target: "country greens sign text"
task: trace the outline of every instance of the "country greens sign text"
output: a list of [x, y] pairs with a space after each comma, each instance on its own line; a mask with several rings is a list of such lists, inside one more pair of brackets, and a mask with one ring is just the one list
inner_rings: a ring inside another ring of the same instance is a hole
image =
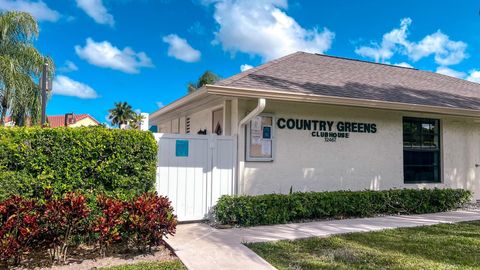
[[278, 118], [277, 123], [277, 127], [280, 129], [287, 129], [304, 130], [309, 131], [312, 137], [316, 137], [323, 138], [327, 142], [335, 142], [337, 138], [349, 138], [351, 133], [377, 133], [377, 128], [375, 123], [348, 122], [344, 121], [331, 121], [315, 120], [286, 118]]

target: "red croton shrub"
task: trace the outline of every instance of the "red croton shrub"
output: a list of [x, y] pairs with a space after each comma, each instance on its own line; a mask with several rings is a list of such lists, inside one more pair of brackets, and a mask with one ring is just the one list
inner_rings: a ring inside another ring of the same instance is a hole
[[[73, 247], [83, 242], [94, 232], [94, 244], [100, 248], [100, 252], [103, 256], [112, 243], [123, 241], [141, 250], [161, 244], [164, 236], [175, 233], [177, 221], [170, 202], [166, 197], [158, 196], [154, 193], [146, 193], [132, 200], [127, 202], [104, 196], [100, 196], [89, 206], [84, 194], [71, 192], [60, 198], [53, 198], [51, 190], [45, 190], [45, 194], [42, 200], [27, 199], [14, 196], [0, 203], [0, 260], [6, 265], [13, 261], [17, 264], [23, 255], [28, 255], [31, 250], [48, 252], [53, 262], [66, 262], [69, 247]], [[95, 208], [99, 211], [91, 211]]]
[[40, 234], [39, 217], [39, 213], [36, 202], [34, 200], [26, 199], [16, 196], [14, 196], [0, 203], [0, 259], [4, 265], [13, 260], [15, 264], [19, 263], [21, 256], [33, 249], [37, 244], [38, 235]]
[[97, 205], [101, 212], [98, 216], [94, 218], [91, 226], [91, 230], [97, 234], [98, 244], [100, 251], [101, 256], [105, 256], [107, 248], [114, 242], [118, 242], [122, 240], [122, 230], [125, 223], [125, 203], [121, 201], [101, 195], [97, 197]]
[[161, 244], [164, 236], [175, 234], [177, 222], [176, 217], [173, 213], [173, 208], [167, 197], [159, 196], [155, 193], [145, 193], [128, 204], [128, 217], [126, 230], [129, 236], [129, 239], [134, 246], [141, 250]]
[[90, 211], [87, 205], [87, 201], [84, 195], [78, 193], [68, 192], [63, 198], [57, 199], [53, 199], [51, 196], [51, 192], [47, 190], [45, 193], [45, 199], [46, 201], [42, 208], [43, 212], [41, 217], [42, 231], [42, 239], [43, 243], [48, 249], [52, 260], [65, 261], [67, 256], [68, 248], [75, 236], [82, 236], [88, 227], [88, 218]]

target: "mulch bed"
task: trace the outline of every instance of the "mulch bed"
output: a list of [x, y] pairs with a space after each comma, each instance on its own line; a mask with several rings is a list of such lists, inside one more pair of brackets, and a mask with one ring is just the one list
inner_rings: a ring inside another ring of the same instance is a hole
[[[35, 251], [30, 254], [26, 258], [22, 260], [19, 266], [10, 267], [7, 269], [19, 270], [36, 269], [73, 270], [94, 269], [103, 267], [107, 267], [126, 264], [130, 264], [144, 262], [160, 262], [173, 260], [177, 258], [172, 251], [165, 246], [161, 246], [154, 248], [149, 252], [140, 252], [136, 250], [129, 249], [124, 245], [115, 245], [110, 248], [110, 252], [103, 258], [99, 255], [99, 250], [87, 245], [81, 245], [70, 250], [67, 260], [64, 264], [59, 264], [57, 263], [52, 266], [48, 253], [44, 250]], [[0, 267], [0, 269], [5, 269], [4, 267]]]

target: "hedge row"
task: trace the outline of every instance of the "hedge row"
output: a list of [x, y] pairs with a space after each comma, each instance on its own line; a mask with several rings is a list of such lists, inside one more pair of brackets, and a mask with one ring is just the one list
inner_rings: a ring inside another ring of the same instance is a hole
[[84, 243], [92, 245], [98, 249], [100, 257], [108, 253], [111, 244], [121, 243], [125, 246], [136, 249], [145, 250], [162, 243], [164, 235], [174, 235], [177, 223], [170, 201], [166, 198], [149, 192], [126, 201], [100, 195], [92, 202], [82, 194], [70, 192], [61, 197], [54, 197], [51, 190], [47, 190], [40, 200], [13, 196], [4, 201], [0, 202], [0, 260], [6, 267], [10, 264], [17, 264], [26, 257], [32, 256], [32, 251], [41, 252], [50, 256], [52, 262], [65, 262], [69, 255], [68, 251], [74, 247]]
[[447, 211], [454, 209], [468, 202], [471, 196], [471, 191], [459, 189], [424, 189], [420, 190], [406, 189], [393, 189], [384, 191], [348, 191], [295, 193], [289, 194], [273, 194], [253, 196], [222, 196], [217, 203], [214, 213], [217, 221], [223, 224], [246, 226], [277, 224], [306, 220], [330, 218], [369, 217], [382, 214], [417, 214]]
[[11, 195], [19, 195], [27, 197], [39, 197], [44, 188], [51, 188], [55, 194], [61, 195], [74, 190], [81, 190], [86, 193], [104, 192], [126, 198], [138, 195], [152, 190], [154, 185], [157, 147], [154, 139], [151, 133], [132, 130], [118, 130], [95, 127], [91, 128], [62, 128], [46, 129], [38, 128], [0, 128], [0, 200], [4, 199]]

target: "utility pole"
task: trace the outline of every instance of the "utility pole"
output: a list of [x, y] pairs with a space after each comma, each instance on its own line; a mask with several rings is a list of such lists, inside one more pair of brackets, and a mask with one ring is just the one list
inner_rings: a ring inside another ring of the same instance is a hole
[[41, 122], [41, 126], [44, 126], [46, 123], [46, 113], [47, 91], [47, 87], [48, 73], [47, 75], [48, 69], [48, 63], [45, 63], [43, 66], [43, 70], [41, 80], [42, 99], [42, 103]]

